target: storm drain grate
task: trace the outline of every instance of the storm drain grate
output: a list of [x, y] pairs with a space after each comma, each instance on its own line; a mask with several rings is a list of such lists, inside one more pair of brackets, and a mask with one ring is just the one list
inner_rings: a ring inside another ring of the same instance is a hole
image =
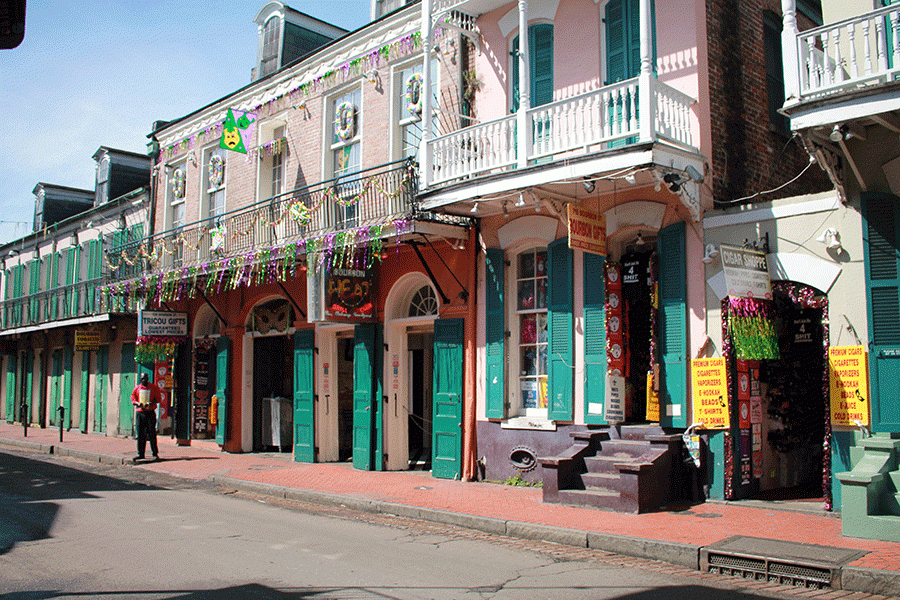
[[841, 567], [865, 555], [864, 551], [859, 550], [745, 536], [733, 536], [704, 547], [700, 549], [700, 571], [806, 588], [841, 588]]

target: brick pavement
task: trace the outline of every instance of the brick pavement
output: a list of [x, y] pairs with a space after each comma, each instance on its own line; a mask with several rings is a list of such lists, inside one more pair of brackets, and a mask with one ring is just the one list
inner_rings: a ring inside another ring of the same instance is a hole
[[[541, 489], [435, 479], [426, 472], [368, 472], [355, 469], [348, 463], [313, 464], [293, 463], [289, 454], [232, 454], [221, 452], [213, 441], [194, 441], [191, 446], [178, 446], [170, 437], [159, 437], [161, 462], [141, 464], [136, 467], [188, 479], [199, 480], [217, 476], [353, 498], [538, 525], [552, 526], [571, 530], [699, 546], [704, 546], [738, 535], [864, 550], [866, 554], [849, 565], [855, 567], [900, 573], [900, 544], [841, 536], [841, 518], [822, 512], [791, 512], [774, 505], [711, 502], [660, 512], [639, 515], [615, 513], [543, 503]], [[134, 439], [108, 437], [71, 431], [64, 433], [64, 441], [60, 444], [58, 430], [30, 428], [25, 439], [21, 427], [0, 422], [0, 444], [28, 442], [54, 446], [61, 449], [105, 456], [109, 461], [128, 460], [137, 454]]]

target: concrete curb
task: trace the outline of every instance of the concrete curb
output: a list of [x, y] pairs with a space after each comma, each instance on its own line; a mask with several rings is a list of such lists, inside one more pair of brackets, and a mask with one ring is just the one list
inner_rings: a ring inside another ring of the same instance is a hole
[[[699, 571], [701, 546], [594, 532], [586, 532], [550, 526], [506, 520], [398, 504], [243, 480], [221, 475], [211, 474], [207, 480], [219, 485], [257, 494], [355, 510], [365, 512], [393, 515], [456, 526], [492, 534], [556, 543], [581, 548], [589, 548], [627, 556], [665, 562]], [[900, 597], [900, 572], [847, 566], [842, 566], [840, 590]], [[4, 445], [44, 454], [57, 454], [91, 462], [114, 465], [130, 464], [125, 457], [75, 449], [10, 438], [0, 438], [0, 446]]]

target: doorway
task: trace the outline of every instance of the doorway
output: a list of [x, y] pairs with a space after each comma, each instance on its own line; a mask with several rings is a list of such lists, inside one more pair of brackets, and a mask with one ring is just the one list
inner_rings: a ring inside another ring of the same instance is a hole
[[337, 337], [337, 362], [336, 366], [337, 384], [337, 420], [338, 462], [352, 461], [353, 449], [353, 367], [354, 341], [350, 330], [349, 335], [342, 334]]
[[287, 335], [265, 337], [254, 337], [253, 342], [254, 371], [253, 418], [253, 435], [252, 448], [254, 452], [264, 452], [268, 451], [289, 452], [293, 445], [293, 347]]
[[407, 358], [409, 367], [408, 376], [408, 464], [410, 470], [431, 470], [432, 422], [433, 358], [433, 333], [429, 331], [411, 331], [408, 336]]

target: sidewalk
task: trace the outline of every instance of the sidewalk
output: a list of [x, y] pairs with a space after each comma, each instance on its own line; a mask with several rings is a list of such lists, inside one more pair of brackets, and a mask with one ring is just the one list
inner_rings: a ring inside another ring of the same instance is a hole
[[[134, 466], [191, 480], [210, 480], [223, 485], [254, 492], [326, 504], [341, 504], [353, 509], [389, 513], [462, 526], [499, 534], [545, 540], [672, 563], [697, 569], [700, 549], [733, 536], [745, 536], [866, 551], [865, 555], [842, 567], [842, 589], [900, 597], [900, 544], [842, 537], [840, 517], [820, 511], [786, 511], [775, 504], [708, 502], [680, 510], [636, 515], [543, 504], [541, 489], [434, 479], [426, 472], [372, 472], [357, 470], [347, 463], [313, 464], [292, 462], [290, 454], [224, 454], [213, 441], [193, 441], [191, 446], [177, 446], [171, 438], [159, 437], [161, 461]], [[22, 427], [0, 422], [0, 449], [13, 447], [111, 464], [128, 464], [136, 454], [135, 440], [68, 431], [60, 444], [58, 429], [29, 428], [25, 439]]]

